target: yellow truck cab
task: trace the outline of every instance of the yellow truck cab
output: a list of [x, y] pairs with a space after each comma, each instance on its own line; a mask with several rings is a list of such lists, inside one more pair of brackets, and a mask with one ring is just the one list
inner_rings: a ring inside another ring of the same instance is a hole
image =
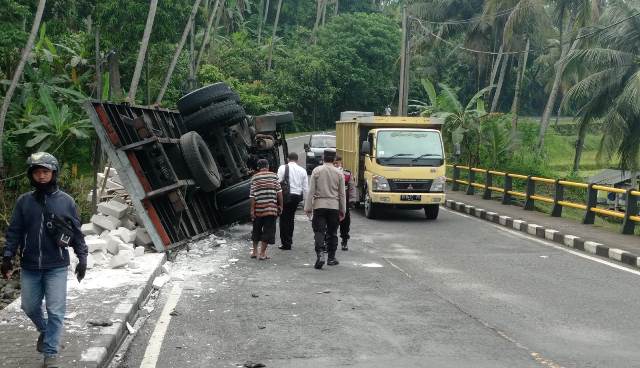
[[385, 206], [403, 209], [424, 209], [427, 219], [436, 219], [439, 211], [439, 205], [445, 201], [445, 154], [441, 133], [442, 121], [438, 119], [418, 117], [375, 116], [371, 113], [361, 112], [343, 112], [339, 121], [336, 122], [336, 149], [338, 154], [342, 156], [344, 168], [351, 171], [367, 218], [375, 218]]

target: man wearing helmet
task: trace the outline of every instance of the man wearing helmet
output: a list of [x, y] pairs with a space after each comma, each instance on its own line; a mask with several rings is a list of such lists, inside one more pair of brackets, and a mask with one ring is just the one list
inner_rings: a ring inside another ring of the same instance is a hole
[[[86, 271], [88, 250], [81, 232], [77, 206], [72, 197], [57, 188], [57, 176], [59, 168], [57, 159], [49, 153], [39, 152], [29, 156], [27, 174], [35, 190], [21, 195], [17, 200], [6, 236], [6, 240], [0, 272], [4, 278], [10, 278], [13, 270], [12, 259], [16, 254], [20, 254], [21, 262], [21, 307], [36, 326], [40, 334], [35, 348], [44, 355], [44, 367], [48, 368], [57, 367], [57, 357], [66, 307], [67, 267], [71, 264], [67, 247], [72, 246], [79, 260], [75, 272], [79, 282], [84, 278]], [[43, 316], [42, 303], [45, 299], [47, 318]]]

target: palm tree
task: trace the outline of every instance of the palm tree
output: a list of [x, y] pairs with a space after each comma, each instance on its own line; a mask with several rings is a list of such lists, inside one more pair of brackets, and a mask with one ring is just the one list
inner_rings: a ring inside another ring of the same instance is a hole
[[559, 43], [561, 50], [559, 57], [555, 64], [555, 74], [553, 82], [543, 114], [540, 123], [538, 142], [538, 149], [542, 149], [547, 128], [557, 99], [566, 65], [566, 57], [576, 49], [580, 40], [580, 34], [583, 28], [596, 22], [599, 17], [601, 2], [598, 0], [556, 0], [554, 8], [554, 17], [558, 32]]
[[158, 0], [151, 0], [143, 37], [138, 56], [134, 72], [129, 91], [128, 98], [127, 98], [130, 103], [135, 103], [135, 99], [138, 85], [147, 50], [152, 29], [155, 18], [157, 8]]
[[281, 9], [282, 5], [282, 0], [278, 0], [277, 8], [276, 11], [276, 15], [273, 28], [270, 47], [269, 48], [267, 64], [267, 70], [270, 71], [272, 66], [273, 49], [277, 31], [280, 14]]
[[[637, 61], [640, 54], [640, 19], [636, 18], [639, 8], [638, 4], [634, 6], [629, 3], [617, 2], [609, 7], [603, 17], [603, 24], [619, 24], [599, 34], [596, 47], [573, 51], [568, 57], [567, 65], [569, 69], [578, 69], [586, 71], [586, 76], [568, 91], [563, 104], [577, 108], [582, 139], [578, 141], [575, 162], [579, 163], [584, 137], [588, 125], [598, 120], [604, 122], [604, 132], [599, 151], [599, 156], [617, 157], [619, 167], [624, 170], [630, 170], [635, 174], [640, 168], [640, 65]], [[634, 179], [634, 185], [637, 189], [637, 184]]]
[[4, 177], [4, 160], [3, 153], [4, 131], [4, 125], [9, 106], [16, 88], [24, 70], [25, 65], [31, 53], [36, 37], [38, 33], [42, 17], [46, 3], [46, 0], [40, 0], [36, 12], [29, 37], [25, 47], [22, 51], [21, 58], [15, 71], [10, 85], [5, 96], [0, 113], [0, 178]]

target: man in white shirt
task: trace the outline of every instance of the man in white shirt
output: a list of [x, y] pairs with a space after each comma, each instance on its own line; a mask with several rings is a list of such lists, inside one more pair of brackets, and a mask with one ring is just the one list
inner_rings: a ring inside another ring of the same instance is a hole
[[293, 242], [294, 223], [295, 213], [299, 204], [308, 193], [308, 179], [306, 170], [297, 164], [298, 156], [294, 151], [288, 154], [288, 163], [279, 167], [277, 174], [284, 192], [288, 182], [289, 194], [284, 193], [284, 206], [283, 211], [280, 217], [280, 233], [281, 245], [278, 249], [285, 250], [290, 250]]

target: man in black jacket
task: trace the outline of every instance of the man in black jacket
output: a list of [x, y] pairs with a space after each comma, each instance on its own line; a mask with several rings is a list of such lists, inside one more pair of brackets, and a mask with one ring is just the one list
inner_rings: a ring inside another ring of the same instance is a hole
[[[27, 174], [35, 190], [21, 195], [17, 200], [7, 232], [1, 270], [2, 276], [8, 279], [12, 273], [12, 258], [19, 253], [21, 257], [21, 300], [22, 308], [35, 325], [40, 333], [36, 346], [37, 351], [44, 354], [44, 368], [58, 367], [57, 356], [66, 308], [67, 268], [70, 263], [68, 246], [73, 247], [79, 261], [75, 271], [79, 283], [86, 274], [88, 250], [81, 232], [78, 210], [73, 198], [59, 189], [56, 182], [59, 169], [57, 159], [49, 153], [39, 152], [31, 155], [27, 162], [29, 166]], [[43, 315], [42, 304], [43, 298], [46, 302], [47, 318]]]

